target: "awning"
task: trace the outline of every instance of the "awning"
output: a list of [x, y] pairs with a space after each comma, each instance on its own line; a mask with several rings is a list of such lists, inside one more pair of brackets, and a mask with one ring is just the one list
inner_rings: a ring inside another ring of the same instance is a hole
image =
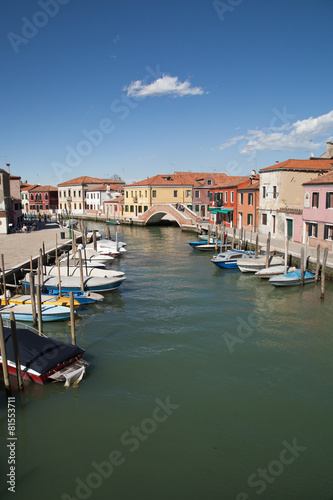
[[219, 208], [209, 207], [209, 211], [210, 210], [212, 214], [220, 213], [222, 214], [226, 214], [234, 210], [233, 208], [229, 208], [231, 209], [225, 208], [226, 209]]

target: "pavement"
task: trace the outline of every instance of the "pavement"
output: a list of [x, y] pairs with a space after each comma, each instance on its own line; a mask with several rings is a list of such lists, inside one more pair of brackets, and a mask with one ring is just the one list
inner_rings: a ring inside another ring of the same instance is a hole
[[[34, 258], [39, 255], [39, 251], [43, 246], [43, 241], [45, 246], [45, 252], [52, 250], [56, 247], [56, 234], [58, 247], [69, 241], [69, 232], [67, 228], [60, 227], [57, 223], [45, 222], [37, 223], [38, 230], [25, 233], [0, 234], [0, 254], [4, 255], [5, 270], [18, 267], [30, 260], [30, 257]], [[64, 233], [65, 238], [61, 239], [62, 233]]]

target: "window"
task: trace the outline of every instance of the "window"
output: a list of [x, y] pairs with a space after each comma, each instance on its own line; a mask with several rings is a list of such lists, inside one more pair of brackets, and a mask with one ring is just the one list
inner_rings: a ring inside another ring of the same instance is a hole
[[126, 191], [126, 198], [128, 198], [128, 191]]
[[45, 206], [46, 211], [47, 210], [49, 209], [49, 205], [47, 203]]
[[74, 189], [73, 194], [74, 199], [76, 196], [76, 191]]
[[315, 223], [309, 223], [308, 226], [308, 236], [312, 237], [317, 238], [318, 230], [318, 225]]
[[31, 194], [30, 197], [31, 200], [33, 200], [33, 194]]
[[276, 199], [277, 197], [277, 186], [273, 186], [273, 198]]
[[251, 206], [253, 205], [253, 193], [248, 193], [248, 205]]
[[79, 203], [79, 208], [81, 211], [81, 203]]
[[327, 192], [326, 195], [326, 208], [333, 208], [333, 192]]
[[187, 198], [191, 197], [191, 190], [186, 190], [186, 197], [189, 197]]
[[45, 200], [48, 200], [48, 193], [45, 193]]
[[227, 203], [228, 199], [228, 193], [226, 190], [225, 195], [225, 203]]
[[145, 190], [145, 198], [147, 198], [147, 190]]
[[129, 210], [129, 209], [128, 205], [125, 205], [125, 212], [128, 212]]
[[239, 196], [239, 201], [240, 205], [243, 205], [243, 193], [240, 193]]
[[35, 210], [35, 205], [31, 205], [30, 209], [31, 207], [31, 210]]
[[173, 195], [175, 198], [178, 196], [178, 191], [176, 190], [174, 190]]
[[195, 198], [200, 198], [200, 192], [201, 191], [197, 190], [195, 192]]
[[71, 197], [71, 191], [69, 188], [68, 193], [68, 197]]
[[207, 185], [211, 186], [212, 184], [212, 180], [210, 179], [207, 180]]
[[144, 211], [147, 211], [148, 210], [148, 206], [144, 206]]
[[74, 203], [74, 208], [76, 211], [76, 203]]
[[252, 226], [253, 224], [253, 214], [249, 213], [247, 216], [247, 225]]
[[142, 207], [140, 204], [138, 207], [138, 213], [142, 213]]
[[195, 205], [195, 211], [198, 212], [200, 211], [200, 206], [199, 205]]
[[60, 202], [59, 208], [62, 209], [62, 204]]
[[318, 208], [319, 204], [319, 193], [317, 192], [313, 192], [312, 195], [312, 208]]
[[156, 190], [153, 190], [152, 193], [152, 197], [155, 198], [156, 198]]
[[141, 198], [141, 190], [139, 190], [139, 198]]
[[131, 196], [133, 199], [133, 191], [131, 191]]
[[231, 203], [234, 203], [234, 191], [231, 191]]
[[327, 240], [333, 241], [333, 226], [331, 225], [325, 225], [324, 228], [324, 239]]
[[263, 186], [262, 191], [263, 198], [267, 197], [266, 196], [266, 186]]
[[131, 205], [130, 208], [130, 212], [133, 213], [134, 211], [134, 205]]
[[78, 193], [78, 197], [81, 197], [81, 190], [79, 190]]
[[262, 216], [262, 225], [267, 225], [267, 214], [263, 213]]

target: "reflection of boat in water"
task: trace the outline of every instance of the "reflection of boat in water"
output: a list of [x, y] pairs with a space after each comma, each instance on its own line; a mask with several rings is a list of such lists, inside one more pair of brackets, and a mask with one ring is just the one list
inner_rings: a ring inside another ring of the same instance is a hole
[[[296, 271], [289, 273], [283, 275], [275, 276], [269, 279], [269, 281], [273, 286], [278, 287], [285, 286], [283, 287], [290, 286], [296, 286], [301, 284], [301, 274], [300, 270], [296, 270]], [[305, 271], [304, 274], [304, 278], [303, 280], [304, 284], [309, 283], [313, 283], [315, 280], [315, 274]]]
[[[61, 288], [62, 292], [75, 292], [84, 291], [97, 292], [97, 293], [110, 291], [120, 286], [122, 282], [126, 279], [125, 276], [113, 277], [108, 278], [100, 277], [92, 277], [88, 276], [83, 278], [83, 290], [81, 290], [81, 281], [80, 276], [61, 276]], [[59, 285], [58, 276], [48, 276], [43, 278], [42, 291], [51, 291], [54, 295], [54, 290], [59, 289]], [[28, 273], [21, 282], [23, 286], [30, 288], [30, 279]]]
[[[35, 330], [24, 325], [18, 323], [16, 328], [20, 360], [22, 378], [42, 384], [51, 381], [63, 381], [67, 387], [74, 382], [79, 382], [82, 378], [85, 372], [85, 368], [90, 365], [81, 358], [85, 351], [77, 346], [69, 344], [41, 335]], [[8, 366], [8, 372], [13, 375], [17, 375], [11, 329], [4, 325], [4, 333]], [[0, 356], [0, 361], [2, 365], [2, 356]]]

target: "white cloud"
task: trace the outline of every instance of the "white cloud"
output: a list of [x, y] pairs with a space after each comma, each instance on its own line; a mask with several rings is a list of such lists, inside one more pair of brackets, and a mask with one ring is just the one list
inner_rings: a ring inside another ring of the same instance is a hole
[[[285, 124], [281, 127], [272, 127], [265, 130], [248, 130], [244, 136], [239, 136], [232, 138], [218, 147], [221, 150], [234, 145], [243, 141], [247, 142], [241, 146], [240, 152], [247, 153], [257, 150], [282, 150], [305, 149], [316, 149], [322, 146], [328, 140], [327, 136], [333, 132], [333, 110], [328, 113], [315, 118], [311, 117], [303, 120], [299, 120], [291, 124]], [[313, 139], [322, 139], [315, 143]]]
[[127, 91], [127, 96], [138, 97], [145, 97], [149, 96], [152, 97], [166, 95], [171, 95], [175, 97], [182, 97], [186, 95], [200, 95], [205, 92], [199, 87], [191, 87], [191, 83], [187, 80], [184, 82], [179, 81], [178, 77], [172, 77], [164, 74], [163, 77], [157, 79], [150, 84], [146, 85], [140, 80], [133, 82], [122, 90]]

